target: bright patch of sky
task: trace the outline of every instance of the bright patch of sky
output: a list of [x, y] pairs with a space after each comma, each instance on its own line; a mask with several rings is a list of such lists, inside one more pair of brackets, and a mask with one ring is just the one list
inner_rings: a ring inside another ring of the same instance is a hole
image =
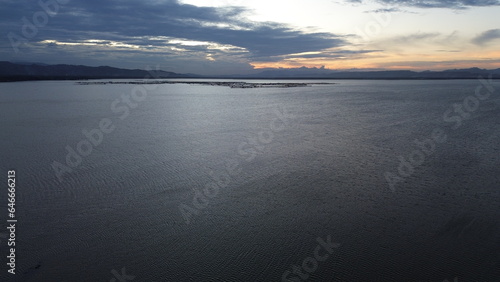
[[[415, 7], [411, 5], [389, 5], [379, 1], [332, 1], [326, 0], [304, 1], [299, 0], [283, 1], [257, 0], [250, 1], [238, 0], [183, 0], [184, 3], [200, 6], [214, 7], [238, 6], [247, 8], [246, 18], [259, 22], [278, 22], [306, 32], [327, 32], [343, 36], [352, 44], [341, 48], [347, 50], [380, 50], [360, 56], [330, 58], [320, 57], [321, 52], [316, 52], [316, 58], [290, 58], [277, 62], [256, 61], [252, 65], [259, 68], [274, 67], [297, 67], [303, 65], [314, 67], [322, 65], [333, 68], [402, 68], [421, 69], [432, 68], [445, 69], [451, 67], [466, 67], [474, 65], [481, 65], [485, 67], [499, 67], [499, 58], [495, 48], [500, 42], [500, 35], [496, 39], [492, 36], [479, 44], [474, 39], [489, 31], [493, 35], [495, 30], [500, 28], [500, 6], [474, 7], [449, 7], [429, 8]], [[428, 68], [423, 62], [429, 62]]]

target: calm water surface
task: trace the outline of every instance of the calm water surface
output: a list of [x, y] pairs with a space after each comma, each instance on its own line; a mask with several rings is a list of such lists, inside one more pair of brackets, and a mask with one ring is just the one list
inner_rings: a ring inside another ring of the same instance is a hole
[[[339, 84], [294, 88], [235, 89], [202, 85], [149, 85], [146, 92], [134, 91], [135, 85], [77, 85], [72, 81], [0, 83], [0, 171], [5, 181], [8, 169], [15, 169], [17, 178], [16, 276], [6, 274], [7, 248], [5, 238], [1, 238], [2, 263], [1, 281], [110, 281], [125, 268], [132, 281], [283, 281], [282, 276], [296, 265], [300, 272], [288, 275], [288, 281], [398, 281], [475, 281], [500, 281], [500, 81], [492, 83], [497, 92], [482, 100], [472, 98], [480, 82], [475, 80], [415, 81], [352, 81], [332, 81]], [[323, 261], [313, 259], [318, 239], [327, 240], [338, 243]], [[0, 197], [3, 207], [7, 202], [6, 187]]]

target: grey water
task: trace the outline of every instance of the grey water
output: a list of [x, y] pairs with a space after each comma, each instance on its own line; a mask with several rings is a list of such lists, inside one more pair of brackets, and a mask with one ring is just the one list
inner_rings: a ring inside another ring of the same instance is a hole
[[[401, 81], [335, 80], [335, 84], [293, 88], [232, 89], [228, 87], [178, 84], [138, 85], [78, 85], [73, 81], [0, 83], [0, 172], [4, 189], [0, 193], [1, 219], [7, 227], [7, 170], [16, 170], [16, 275], [7, 273], [7, 229], [0, 230], [1, 281], [440, 281], [500, 281], [500, 81], [494, 81], [486, 88], [477, 80]], [[328, 241], [336, 247], [323, 247]]]

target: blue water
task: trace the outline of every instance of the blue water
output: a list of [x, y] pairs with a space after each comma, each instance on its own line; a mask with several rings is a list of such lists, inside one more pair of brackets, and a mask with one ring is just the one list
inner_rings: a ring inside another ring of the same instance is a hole
[[[283, 274], [297, 266], [302, 273], [289, 275], [290, 281], [397, 281], [479, 281], [498, 281], [500, 268], [500, 81], [492, 82], [490, 95], [485, 87], [475, 96], [480, 80], [407, 81], [376, 81], [336, 80], [336, 84], [294, 88], [235, 89], [205, 85], [165, 84], [140, 86], [127, 84], [99, 85], [78, 85], [72, 81], [1, 83], [0, 88], [0, 172], [6, 180], [7, 170], [15, 169], [17, 178], [16, 276], [7, 273], [7, 247], [5, 238], [0, 237], [2, 256], [1, 281], [109, 281], [125, 267], [131, 281], [282, 281]], [[316, 260], [313, 251], [328, 236], [338, 245], [324, 261]], [[7, 187], [0, 195], [1, 204], [7, 209], [7, 191]], [[315, 260], [314, 264], [301, 265], [308, 257]]]

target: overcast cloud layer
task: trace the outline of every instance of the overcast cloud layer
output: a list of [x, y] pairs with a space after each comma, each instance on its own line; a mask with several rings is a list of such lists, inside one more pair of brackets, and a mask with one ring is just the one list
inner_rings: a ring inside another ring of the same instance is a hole
[[[59, 3], [57, 13], [45, 14], [38, 1], [20, 0], [0, 0], [0, 60], [15, 61], [101, 65], [132, 68], [143, 68], [147, 65], [159, 64], [168, 71], [219, 74], [253, 71], [253, 66], [261, 67], [278, 66], [290, 67], [330, 65], [349, 65], [342, 63], [350, 60], [351, 66], [357, 67], [362, 60], [391, 57], [387, 52], [396, 44], [402, 45], [398, 50], [398, 56], [410, 59], [400, 50], [406, 50], [404, 44], [413, 45], [433, 41], [437, 49], [456, 50], [462, 48], [456, 38], [456, 46], [449, 46], [449, 38], [439, 41], [438, 32], [432, 31], [420, 32], [417, 21], [407, 33], [382, 37], [385, 31], [380, 28], [380, 35], [370, 36], [336, 31], [335, 27], [346, 27], [343, 22], [330, 18], [331, 25], [324, 29], [307, 26], [307, 21], [300, 22], [301, 13], [297, 14], [297, 25], [285, 24], [277, 22], [256, 22], [248, 19], [254, 11], [242, 6], [205, 7], [184, 4], [178, 0], [149, 1], [131, 0], [126, 1], [116, 0], [99, 1], [95, 0], [41, 0], [45, 3]], [[416, 14], [415, 9], [440, 8], [469, 10], [475, 7], [499, 6], [500, 0], [421, 0], [344, 0], [342, 6], [360, 6], [360, 15], [367, 15], [366, 10], [371, 8], [372, 14]], [[499, 30], [495, 26], [478, 31], [463, 42], [476, 46], [491, 46], [500, 36]], [[287, 3], [269, 0], [276, 12], [287, 13]], [[374, 19], [368, 19], [360, 29], [366, 31], [368, 26], [373, 29]], [[317, 2], [303, 1], [304, 8]], [[365, 64], [375, 69], [375, 63]], [[397, 27], [399, 23], [394, 21], [393, 26]], [[477, 62], [482, 62], [483, 58], [477, 58]], [[392, 63], [386, 59], [384, 65]], [[355, 39], [366, 38], [364, 42]], [[35, 30], [31, 24], [38, 25]], [[379, 6], [372, 6], [375, 1]]]
[[[114, 41], [149, 48], [156, 46], [180, 46], [170, 43], [168, 39], [186, 39], [192, 41], [211, 42], [226, 46], [225, 50], [231, 50], [251, 59], [268, 60], [275, 56], [320, 50], [344, 45], [345, 41], [339, 36], [328, 33], [306, 33], [278, 23], [254, 23], [245, 20], [245, 9], [240, 7], [213, 8], [181, 4], [177, 0], [157, 1], [144, 1], [136, 0], [124, 1], [114, 0], [106, 1], [89, 0], [85, 1], [72, 1], [61, 7], [57, 15], [50, 18], [47, 28], [42, 29], [32, 41], [52, 40], [56, 42], [75, 43], [91, 40], [104, 44]], [[30, 19], [35, 12], [42, 10], [39, 6], [25, 1], [1, 0], [0, 26], [3, 31], [10, 31], [22, 36], [21, 21], [22, 16]], [[183, 50], [194, 51], [206, 51], [208, 44], [195, 43], [190, 46], [180, 43]], [[8, 43], [2, 46], [8, 48]]]
[[[388, 5], [395, 5], [408, 6], [422, 8], [439, 8], [460, 9], [464, 9], [468, 7], [500, 6], [500, 0], [375, 0], [378, 2]], [[364, 0], [348, 0], [351, 2], [359, 3], [368, 2]]]

